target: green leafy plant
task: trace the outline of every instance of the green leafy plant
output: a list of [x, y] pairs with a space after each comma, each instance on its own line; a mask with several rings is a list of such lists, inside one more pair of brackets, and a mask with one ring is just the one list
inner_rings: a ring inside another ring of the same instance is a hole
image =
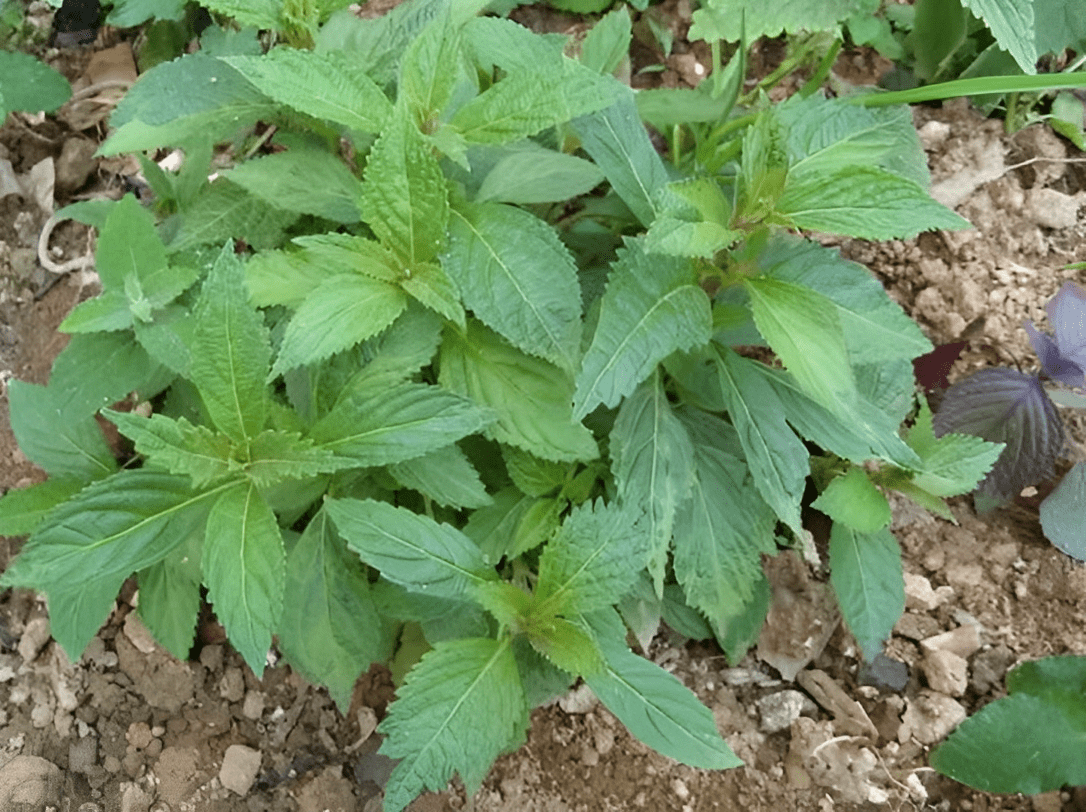
[[1086, 691], [1086, 656], [1053, 656], [1021, 664], [1006, 677], [1009, 696], [994, 701], [962, 723], [931, 755], [931, 764], [940, 772], [970, 786], [990, 792], [1036, 794], [1086, 783], [1086, 765], [1082, 757], [1086, 734], [1086, 710], [1082, 701]]
[[[406, 676], [382, 726], [384, 753], [399, 759], [385, 792], [390, 811], [459, 774], [473, 792], [498, 754], [522, 742], [531, 709], [582, 679], [635, 736], [670, 757], [704, 769], [738, 766], [708, 711], [677, 679], [628, 648], [627, 629], [645, 641], [663, 618], [691, 636], [714, 637], [734, 662], [756, 641], [770, 598], [760, 559], [809, 539], [800, 515], [810, 480], [819, 494], [813, 505], [833, 520], [828, 559], [843, 615], [868, 660], [878, 653], [904, 607], [900, 550], [888, 529], [890, 488], [947, 515], [942, 497], [971, 490], [1002, 448], [966, 435], [934, 436], [927, 406], [915, 402], [911, 361], [931, 346], [866, 269], [797, 234], [808, 229], [884, 240], [968, 223], [927, 196], [927, 169], [908, 111], [810, 95], [738, 106], [743, 57], [732, 60], [704, 95], [718, 119], [694, 116], [707, 137], [669, 168], [653, 148], [632, 93], [608, 74], [629, 47], [629, 20], [620, 9], [590, 32], [577, 61], [563, 54], [564, 43], [476, 13], [483, 3], [408, 2], [376, 21], [338, 12], [311, 32], [313, 50], [278, 47], [263, 55], [192, 53], [146, 72], [117, 107], [105, 154], [181, 146], [185, 166], [171, 173], [140, 155], [160, 219], [131, 199], [66, 212], [97, 224], [101, 295], [76, 306], [61, 328], [73, 335], [45, 386], [10, 383], [11, 424], [22, 449], [51, 479], [0, 500], [0, 531], [31, 536], [1, 582], [47, 593], [54, 636], [75, 657], [107, 617], [123, 580], [136, 573], [141, 619], [178, 658], [189, 655], [203, 587], [236, 648], [259, 676], [271, 645], [345, 707], [357, 675], [373, 661], [390, 661]], [[109, 420], [132, 445], [109, 447], [97, 420]]]
[[28, 54], [12, 51], [2, 51], [0, 55], [0, 123], [13, 111], [40, 112], [53, 112], [71, 98], [71, 88], [64, 76], [54, 69]]

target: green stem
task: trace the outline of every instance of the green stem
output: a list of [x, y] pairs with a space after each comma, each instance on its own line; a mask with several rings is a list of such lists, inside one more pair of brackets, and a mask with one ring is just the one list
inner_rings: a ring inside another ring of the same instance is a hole
[[879, 91], [855, 94], [843, 98], [850, 103], [868, 107], [877, 107], [898, 104], [911, 104], [957, 97], [974, 95], [1015, 93], [1086, 87], [1086, 71], [1077, 73], [982, 77], [956, 80], [900, 91]]

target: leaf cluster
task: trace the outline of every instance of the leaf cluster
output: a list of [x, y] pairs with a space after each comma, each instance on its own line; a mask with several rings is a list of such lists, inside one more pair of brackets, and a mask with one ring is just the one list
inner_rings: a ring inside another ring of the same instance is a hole
[[[154, 215], [132, 199], [69, 211], [96, 224], [102, 294], [76, 307], [61, 327], [73, 336], [46, 385], [10, 384], [11, 422], [23, 452], [52, 478], [0, 500], [0, 531], [31, 536], [1, 582], [47, 593], [55, 637], [75, 657], [106, 618], [123, 580], [137, 575], [141, 617], [158, 640], [179, 658], [189, 653], [203, 589], [239, 652], [258, 675], [272, 646], [345, 707], [359, 672], [380, 660], [407, 674], [382, 726], [385, 753], [400, 760], [385, 792], [389, 810], [459, 774], [473, 790], [498, 754], [522, 741], [530, 709], [582, 679], [634, 734], [667, 756], [704, 769], [739, 765], [707, 710], [677, 679], [628, 648], [627, 630], [644, 646], [662, 620], [691, 637], [715, 638], [734, 662], [755, 642], [771, 597], [761, 558], [807, 539], [802, 517], [809, 480], [820, 494], [812, 507], [832, 519], [829, 565], [844, 618], [868, 660], [877, 654], [904, 607], [900, 552], [888, 529], [891, 488], [945, 514], [942, 497], [969, 490], [987, 471], [1002, 447], [957, 433], [937, 437], [926, 407], [914, 405], [912, 360], [931, 346], [867, 270], [800, 234], [814, 230], [882, 240], [968, 224], [927, 196], [923, 154], [905, 108], [868, 108], [811, 94], [777, 105], [741, 106], [742, 55], [700, 97], [719, 117], [717, 133], [669, 167], [643, 127], [641, 101], [608, 73], [633, 36], [626, 10], [613, 11], [590, 32], [575, 60], [560, 41], [476, 12], [481, 4], [415, 0], [374, 21], [281, 3], [214, 7], [262, 29], [298, 17], [314, 48], [275, 47], [264, 54], [197, 52], [148, 70], [116, 109], [106, 154], [180, 146], [185, 164], [171, 172], [140, 155], [158, 203]], [[110, 420], [135, 450], [120, 466], [97, 421]]]

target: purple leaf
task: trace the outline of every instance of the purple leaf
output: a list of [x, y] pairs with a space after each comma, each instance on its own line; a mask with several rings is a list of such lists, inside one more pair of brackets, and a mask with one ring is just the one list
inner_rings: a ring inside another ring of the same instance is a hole
[[948, 377], [951, 369], [967, 345], [967, 341], [959, 341], [936, 346], [932, 351], [914, 359], [913, 363], [915, 376], [918, 383], [929, 394], [937, 390], [943, 390], [949, 386]]
[[996, 463], [977, 489], [983, 493], [1004, 500], [1013, 498], [1026, 486], [1037, 484], [1054, 475], [1056, 461], [1064, 447], [1064, 428], [1056, 408], [1041, 385], [1039, 378], [1004, 368], [979, 370], [968, 378], [950, 387], [934, 419], [933, 429], [936, 436], [951, 433], [971, 434], [991, 442], [1004, 442], [1006, 446]]
[[1031, 321], [1024, 324], [1030, 340], [1041, 362], [1044, 372], [1052, 379], [1071, 386], [1082, 387], [1086, 381], [1083, 376], [1086, 369], [1086, 290], [1072, 282], [1066, 282], [1057, 294], [1046, 304], [1046, 311], [1055, 332], [1055, 340], [1037, 330]]

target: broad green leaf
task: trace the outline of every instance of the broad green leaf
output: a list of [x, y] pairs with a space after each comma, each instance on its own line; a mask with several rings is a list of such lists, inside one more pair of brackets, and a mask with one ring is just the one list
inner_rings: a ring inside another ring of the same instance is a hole
[[789, 182], [816, 181], [835, 172], [854, 166], [878, 167], [909, 180], [926, 189], [931, 181], [925, 155], [908, 106], [868, 108], [814, 94], [805, 99], [797, 94], [786, 103], [774, 108], [774, 114], [785, 127], [787, 149], [789, 157]]
[[1086, 782], [1086, 769], [1080, 756], [1086, 741], [1086, 714], [1083, 710], [1082, 697], [1086, 687], [1086, 657], [1063, 655], [1023, 663], [1008, 674], [1007, 683], [1010, 696], [996, 700], [962, 723], [941, 746], [932, 753], [932, 764], [938, 771], [970, 786], [990, 792], [1022, 793], [1032, 795]]
[[108, 290], [124, 290], [126, 278], [133, 277], [145, 280], [165, 271], [167, 263], [166, 250], [156, 231], [153, 215], [139, 204], [133, 195], [126, 195], [111, 208], [105, 224], [100, 233], [95, 254], [97, 271], [101, 279], [103, 287]]
[[47, 591], [51, 635], [64, 650], [70, 662], [78, 662], [87, 646], [109, 617], [115, 605], [115, 601], [127, 575], [113, 574], [103, 577], [88, 577], [85, 572], [77, 582], [59, 584]]
[[364, 219], [381, 241], [393, 249], [409, 267], [434, 259], [443, 247], [449, 215], [446, 182], [437, 160], [417, 129], [402, 115], [393, 118], [370, 152], [364, 176], [365, 181], [360, 202]]
[[565, 201], [589, 192], [604, 180], [604, 173], [590, 162], [578, 157], [543, 148], [530, 140], [504, 148], [505, 153], [486, 174], [475, 196], [477, 202], [494, 201], [521, 205]]
[[389, 622], [380, 616], [373, 601], [364, 568], [336, 533], [326, 512], [321, 510], [309, 523], [287, 557], [284, 605], [288, 607], [277, 630], [278, 645], [292, 665], [310, 680], [325, 685], [341, 710], [346, 711], [356, 679], [373, 662], [386, 660], [391, 653], [393, 641]]
[[481, 551], [471, 539], [450, 525], [441, 523], [410, 510], [371, 500], [345, 499], [328, 499], [325, 503], [328, 514], [347, 543], [367, 564], [381, 571], [384, 577], [411, 590], [435, 597], [463, 599], [471, 587], [494, 577]]
[[72, 95], [71, 87], [63, 75], [33, 55], [12, 50], [0, 51], [0, 122], [9, 111], [43, 112], [51, 113], [65, 103]]
[[676, 578], [684, 589], [688, 604], [704, 613], [717, 637], [725, 637], [726, 627], [722, 621], [753, 600], [762, 579], [761, 554], [775, 554], [774, 528], [776, 516], [759, 494], [748, 468], [741, 460], [717, 448], [698, 443], [694, 448], [695, 471], [690, 496], [677, 510], [674, 525], [673, 564]]
[[571, 462], [597, 458], [599, 451], [590, 431], [574, 420], [571, 407], [573, 386], [566, 373], [543, 360], [525, 354], [475, 320], [469, 320], [465, 335], [448, 330], [441, 349], [439, 382], [449, 390], [468, 397], [497, 413], [498, 419], [489, 429], [490, 435], [497, 441], [518, 447], [544, 459]]
[[836, 251], [825, 248], [813, 242], [782, 234], [772, 237], [758, 258], [758, 263], [768, 277], [807, 288], [829, 299], [836, 309], [838, 322], [843, 333], [850, 361], [854, 364], [880, 364], [898, 358], [913, 358], [931, 351], [932, 345], [919, 328], [887, 294], [883, 286], [867, 268], [842, 258]]
[[802, 31], [816, 32], [823, 31], [838, 33], [841, 22], [858, 13], [874, 14], [878, 9], [878, 0], [830, 0], [814, 4], [796, 0], [773, 3], [754, 4], [738, 0], [710, 0], [694, 13], [689, 39], [703, 39], [710, 42], [718, 40], [736, 42], [745, 36], [745, 41], [752, 42], [763, 37], [775, 37], [783, 32], [792, 34]]
[[1036, 73], [1036, 63], [1040, 54], [1034, 40], [1036, 29], [1034, 11], [1034, 4], [1029, 0], [1015, 0], [999, 2], [992, 0], [962, 0], [963, 5], [984, 21], [1000, 46], [1011, 54], [1023, 72], [1029, 74]]
[[779, 518], [798, 534], [801, 527], [799, 508], [809, 468], [809, 452], [786, 422], [780, 401], [771, 386], [757, 373], [757, 362], [741, 357], [729, 349], [719, 349], [716, 363], [718, 382], [732, 423], [736, 430], [757, 489]]
[[603, 74], [610, 74], [617, 70], [624, 59], [628, 58], [632, 36], [630, 15], [625, 6], [617, 6], [594, 25], [583, 40], [580, 58], [581, 63], [590, 69]]
[[712, 318], [709, 299], [697, 285], [694, 270], [688, 260], [646, 255], [643, 243], [628, 239], [612, 268], [607, 288], [601, 301], [600, 315], [592, 343], [586, 353], [578, 376], [574, 401], [574, 413], [579, 419], [601, 404], [612, 408], [647, 378], [658, 363], [677, 350], [687, 350], [708, 342], [712, 333]]
[[457, 26], [453, 23], [451, 14], [446, 12], [428, 25], [411, 43], [404, 54], [400, 68], [399, 95], [409, 100], [420, 122], [434, 121], [447, 104], [461, 75], [462, 49], [461, 37]]
[[469, 143], [508, 143], [532, 136], [548, 127], [606, 108], [618, 98], [620, 86], [609, 77], [603, 77], [574, 61], [564, 59], [559, 63], [547, 62], [536, 65], [534, 70], [512, 73], [460, 108], [451, 119], [451, 124], [458, 129]]
[[913, 426], [908, 432], [906, 440], [919, 456], [920, 461], [912, 480], [914, 485], [936, 496], [952, 496], [970, 491], [982, 480], [1002, 453], [1005, 444], [988, 442], [976, 436], [963, 434], [948, 434], [936, 437], [934, 433], [930, 408], [924, 402]]
[[440, 265], [436, 263], [424, 263], [410, 269], [399, 281], [401, 288], [419, 302], [462, 328], [466, 327], [466, 317], [459, 290]]
[[288, 480], [304, 479], [320, 473], [329, 473], [356, 465], [353, 461], [337, 457], [331, 450], [315, 446], [313, 439], [303, 438], [297, 433], [279, 430], [267, 430], [254, 437], [249, 445], [249, 456], [245, 468], [246, 474], [258, 488], [267, 488]]
[[714, 636], [718, 644], [724, 652], [728, 663], [733, 666], [738, 665], [747, 654], [749, 650], [757, 644], [769, 610], [772, 598], [772, 590], [767, 579], [763, 575], [754, 582], [752, 599], [746, 603], [731, 606], [728, 611], [712, 618], [712, 633], [708, 636]]
[[[683, 590], [679, 584], [669, 584], [665, 586], [663, 597], [660, 603], [662, 619], [673, 630], [686, 637], [696, 640], [704, 640], [712, 637], [713, 633], [705, 619], [698, 611], [688, 606]], [[729, 652], [725, 647], [725, 652], [729, 657], [729, 662], [733, 662]]]
[[651, 142], [639, 116], [632, 93], [623, 93], [615, 104], [601, 111], [575, 120], [572, 125], [582, 142], [583, 148], [606, 176], [615, 192], [627, 205], [643, 226], [649, 227], [656, 216], [653, 198], [670, 180], [663, 162]]
[[384, 806], [388, 812], [400, 812], [425, 789], [443, 790], [455, 771], [460, 775], [470, 795], [475, 793], [496, 757], [520, 741], [528, 724], [528, 709], [509, 638], [502, 640], [471, 638], [440, 642], [410, 672], [379, 731], [386, 737], [379, 753], [398, 760], [385, 789]]
[[543, 543], [557, 531], [560, 524], [560, 515], [565, 506], [565, 501], [552, 498], [543, 498], [526, 495], [515, 487], [507, 487], [494, 494], [493, 503], [473, 511], [463, 532], [472, 538], [490, 561], [498, 561], [503, 557], [512, 558]]
[[560, 69], [564, 63], [562, 39], [540, 36], [512, 20], [493, 17], [477, 17], [469, 20], [464, 29], [465, 41], [478, 66], [489, 72], [494, 66], [508, 73], [522, 72], [534, 70], [543, 65], [552, 70]]
[[560, 617], [545, 618], [537, 624], [533, 619], [528, 621], [528, 626], [525, 633], [533, 647], [549, 661], [557, 667], [570, 674], [585, 675], [600, 673], [603, 666], [603, 660], [594, 639], [577, 624]]
[[85, 333], [99, 331], [117, 331], [124, 330], [132, 326], [133, 320], [128, 298], [122, 290], [105, 291], [94, 297], [77, 304], [59, 326], [58, 330], [68, 333]]
[[349, 377], [347, 386], [331, 387], [337, 401], [351, 391], [360, 391], [368, 387], [383, 388], [403, 381], [413, 376], [433, 359], [441, 339], [442, 321], [434, 312], [410, 303], [405, 312], [382, 334], [364, 343], [360, 349], [365, 350], [368, 361], [359, 371], [356, 364], [349, 364], [345, 371]]
[[190, 142], [194, 138], [210, 137], [215, 140], [226, 138], [262, 119], [274, 119], [277, 115], [276, 103], [261, 92], [240, 73], [224, 61], [197, 52], [160, 64], [143, 74], [118, 104], [110, 120], [115, 131], [100, 148], [99, 154], [110, 155]]
[[112, 452], [92, 414], [81, 408], [70, 414], [65, 408], [69, 408], [68, 393], [12, 379], [7, 386], [11, 429], [22, 453], [52, 476], [63, 478], [75, 478], [85, 482], [105, 476], [116, 470], [117, 465]]
[[280, 46], [264, 56], [246, 56], [226, 57], [222, 61], [230, 65], [268, 97], [299, 112], [339, 124], [354, 130], [375, 133], [381, 131], [391, 114], [392, 105], [380, 88], [351, 54], [334, 51], [315, 52]]
[[233, 18], [242, 25], [263, 29], [282, 30], [286, 5], [282, 0], [214, 0], [209, 0], [204, 5], [212, 11], [221, 15]]
[[657, 208], [659, 215], [650, 227], [645, 239], [645, 250], [649, 253], [661, 253], [674, 256], [712, 259], [716, 253], [739, 241], [745, 236], [743, 232], [730, 228], [731, 204], [714, 178], [703, 176], [671, 183], [657, 194]]
[[528, 453], [510, 446], [502, 446], [502, 455], [508, 474], [518, 489], [530, 496], [541, 497], [553, 494], [566, 483], [571, 467], [566, 464], [540, 459]]
[[358, 223], [360, 217], [358, 202], [362, 184], [338, 158], [326, 150], [295, 148], [244, 162], [225, 173], [225, 177], [265, 202], [281, 209], [313, 215], [344, 224]]
[[207, 527], [202, 556], [203, 579], [208, 589], [208, 596], [233, 645], [258, 677], [262, 675], [273, 634], [278, 627], [283, 607], [285, 576], [285, 552], [281, 532], [274, 515], [253, 483], [240, 483], [226, 489], [213, 506], [207, 520]]
[[613, 610], [608, 609], [587, 617], [605, 659], [602, 673], [585, 676], [585, 681], [604, 705], [620, 720], [635, 737], [662, 754], [688, 765], [706, 769], [727, 769], [743, 765], [718, 733], [712, 713], [674, 676], [653, 663], [631, 652], [625, 644], [625, 629]]
[[269, 367], [271, 350], [268, 331], [260, 315], [250, 305], [244, 283], [244, 269], [229, 243], [219, 255], [205, 282], [195, 309], [196, 320], [191, 377], [216, 427], [237, 443], [241, 444], [264, 428], [268, 412], [268, 395], [265, 382]]
[[103, 415], [117, 426], [121, 433], [134, 441], [136, 451], [148, 457], [150, 462], [173, 473], [190, 476], [193, 488], [201, 488], [232, 473], [235, 469], [232, 457], [233, 445], [226, 435], [216, 433], [201, 425], [193, 425], [182, 416], [176, 420], [160, 414], [153, 414], [148, 419], [131, 413], [104, 410]]
[[933, 199], [926, 190], [911, 181], [882, 169], [860, 166], [851, 166], [827, 175], [820, 174], [795, 180], [791, 177], [775, 208], [798, 228], [846, 235], [872, 240], [914, 237], [923, 230], [959, 230], [971, 227], [969, 222]]
[[649, 569], [654, 581], [657, 597], [662, 594], [665, 567], [678, 506], [688, 498], [694, 477], [694, 447], [686, 430], [674, 414], [663, 387], [661, 374], [658, 370], [623, 403], [610, 435], [610, 455], [619, 498], [624, 504], [645, 504], [645, 520], [650, 539]]
[[185, 12], [185, 0], [119, 0], [113, 6], [106, 19], [107, 24], [120, 28], [133, 28], [153, 19], [175, 21], [183, 19]]
[[191, 534], [184, 544], [170, 556], [138, 573], [139, 597], [138, 611], [140, 618], [159, 644], [180, 660], [187, 660], [193, 645], [201, 602], [201, 584], [200, 553], [202, 545], [202, 527]]
[[181, 224], [177, 235], [167, 248], [172, 252], [178, 252], [205, 245], [220, 245], [226, 240], [243, 239], [252, 247], [258, 249], [270, 248], [281, 243], [284, 229], [297, 219], [297, 213], [277, 208], [261, 200], [225, 178], [220, 178], [201, 189], [186, 211], [181, 216]]
[[34, 587], [48, 591], [55, 586], [64, 589], [83, 582], [89, 573], [102, 578], [115, 575], [123, 578], [164, 558], [206, 519], [210, 499], [217, 491], [194, 493], [187, 478], [145, 470], [120, 472], [87, 487], [49, 513], [3, 576], [4, 585]]
[[873, 534], [888, 526], [891, 520], [891, 510], [885, 495], [873, 484], [862, 468], [852, 467], [843, 475], [833, 479], [812, 505], [838, 523], [843, 524], [857, 533]]
[[805, 287], [767, 277], [748, 277], [743, 284], [750, 296], [754, 319], [760, 333], [807, 394], [832, 412], [839, 414], [857, 399], [856, 386], [836, 308], [827, 298]]
[[[134, 341], [131, 332], [118, 333], [95, 333], [73, 336], [65, 348], [54, 360], [49, 387], [56, 393], [59, 400], [58, 406], [64, 414], [74, 417], [93, 414], [103, 407], [121, 400], [136, 391], [141, 399], [152, 397], [168, 384], [172, 375], [154, 361], [142, 347]], [[108, 371], [106, 375], [88, 375], [87, 371], [94, 369]]]
[[527, 211], [500, 204], [466, 204], [454, 210], [450, 225], [449, 248], [442, 260], [443, 268], [460, 289], [465, 303], [478, 319], [523, 351], [542, 357], [567, 369], [573, 369], [580, 340], [581, 301], [576, 266], [571, 256], [552, 228]]
[[333, 276], [324, 281], [306, 297], [287, 326], [272, 372], [273, 376], [293, 368], [325, 359], [383, 331], [403, 312], [407, 303], [404, 293], [395, 285], [356, 273]]
[[1081, 53], [1086, 42], [1086, 21], [1082, 16], [1075, 0], [1034, 0], [1033, 5], [1035, 24], [1034, 29], [1038, 55], [1061, 52], [1065, 47], [1070, 47]]
[[82, 489], [86, 483], [82, 480], [69, 478], [52, 478], [23, 488], [12, 488], [0, 497], [0, 536], [19, 536], [31, 533], [37, 528], [52, 509]]
[[383, 389], [368, 388], [353, 390], [313, 427], [310, 436], [323, 447], [352, 460], [357, 466], [372, 466], [392, 464], [416, 458], [484, 429], [494, 420], [493, 415], [466, 398], [435, 386], [406, 382]]
[[640, 505], [628, 506], [615, 503], [605, 506], [600, 499], [595, 504], [587, 503], [574, 509], [562, 524], [560, 530], [544, 549], [539, 561], [539, 579], [535, 593], [536, 599], [552, 614], [570, 615], [594, 611], [611, 605], [628, 591], [647, 562], [650, 538], [641, 520]]
[[831, 531], [829, 550], [831, 581], [845, 622], [860, 646], [865, 660], [870, 663], [881, 649], [904, 610], [905, 600], [901, 551], [897, 541], [886, 527], [873, 533], [858, 533], [843, 524], [835, 522]]
[[405, 487], [416, 490], [439, 504], [457, 509], [482, 507], [491, 504], [493, 500], [487, 493], [478, 473], [464, 454], [454, 443], [419, 457], [389, 466], [390, 473]]
[[136, 337], [139, 343], [153, 359], [174, 373], [187, 379], [191, 373], [193, 338], [195, 331], [196, 319], [190, 309], [173, 303], [157, 313], [153, 322], [147, 323], [138, 322], [134, 325]]

